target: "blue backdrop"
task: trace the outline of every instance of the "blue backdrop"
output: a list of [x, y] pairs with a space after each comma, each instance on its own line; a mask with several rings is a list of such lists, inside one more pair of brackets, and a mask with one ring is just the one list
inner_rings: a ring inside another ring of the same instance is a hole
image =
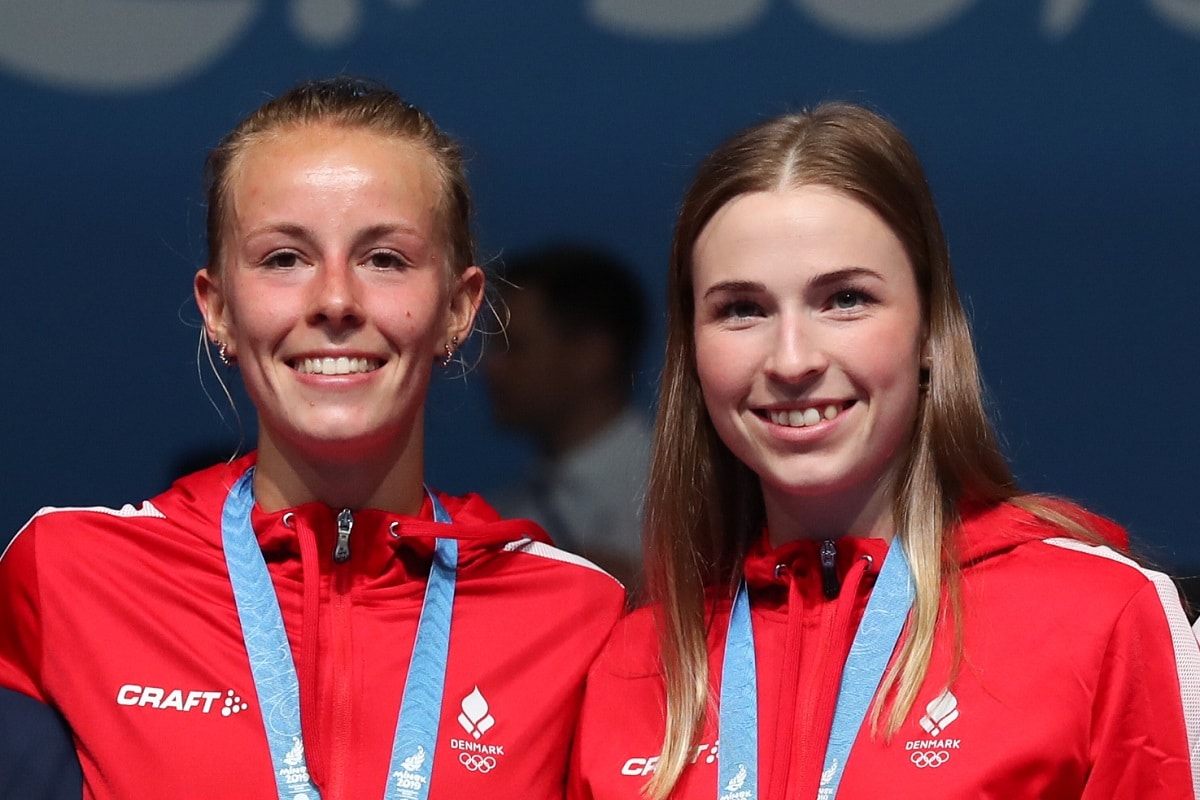
[[[553, 238], [582, 237], [608, 244], [634, 261], [657, 308], [674, 208], [699, 156], [736, 128], [774, 113], [831, 98], [867, 102], [898, 120], [922, 154], [941, 207], [998, 420], [1019, 477], [1028, 488], [1067, 494], [1127, 524], [1152, 557], [1179, 570], [1200, 562], [1189, 498], [1199, 480], [1197, 398], [1197, 188], [1200, 184], [1200, 1], [1184, 0], [563, 0], [519, 4], [478, 0], [7, 0], [0, 9], [0, 249], [6, 269], [1, 446], [6, 462], [0, 500], [0, 542], [41, 505], [112, 505], [141, 500], [165, 487], [185, 455], [233, 451], [238, 427], [211, 380], [197, 377], [198, 316], [190, 298], [191, 275], [205, 257], [200, 170], [205, 153], [246, 111], [300, 79], [345, 72], [378, 76], [427, 109], [471, 150], [481, 243], [490, 258]], [[480, 375], [437, 379], [429, 410], [429, 477], [448, 491], [494, 488], [528, 453], [490, 427]], [[642, 372], [641, 401], [649, 405], [661, 357], [661, 320]]]

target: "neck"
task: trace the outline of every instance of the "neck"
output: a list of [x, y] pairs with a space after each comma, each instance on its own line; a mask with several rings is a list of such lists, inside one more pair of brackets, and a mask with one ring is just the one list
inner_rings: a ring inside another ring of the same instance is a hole
[[835, 540], [845, 536], [865, 538], [880, 538], [890, 542], [894, 534], [893, 496], [890, 479], [867, 491], [853, 490], [837, 493], [823, 493], [819, 495], [787, 495], [764, 485], [763, 492], [767, 524], [771, 547], [777, 547], [788, 541], [803, 539], [812, 540]]
[[572, 404], [574, 411], [552, 430], [546, 432], [539, 442], [539, 450], [550, 459], [557, 459], [586, 443], [614, 421], [622, 414], [629, 400], [623, 393], [609, 390], [585, 393]]
[[257, 464], [254, 479], [255, 501], [264, 511], [273, 512], [311, 502], [320, 502], [334, 508], [364, 509], [372, 508], [409, 515], [419, 513], [423, 500], [423, 430], [419, 421], [407, 436], [386, 448], [351, 450], [338, 442], [313, 452], [281, 442], [264, 430], [260, 431]]

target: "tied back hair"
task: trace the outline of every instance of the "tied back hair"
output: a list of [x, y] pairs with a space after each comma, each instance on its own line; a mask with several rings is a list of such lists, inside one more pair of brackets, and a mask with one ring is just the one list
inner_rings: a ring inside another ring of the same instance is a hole
[[984, 506], [1009, 501], [1077, 537], [1097, 541], [1096, 537], [1060, 503], [1019, 493], [985, 409], [979, 369], [966, 315], [954, 282], [946, 240], [926, 177], [913, 148], [895, 125], [872, 111], [852, 104], [832, 103], [758, 123], [734, 135], [702, 161], [678, 213], [669, 266], [666, 349], [646, 498], [645, 537], [648, 596], [656, 610], [666, 690], [666, 728], [659, 762], [645, 792], [656, 800], [667, 797], [690, 760], [712, 698], [707, 651], [706, 589], [734, 594], [746, 554], [767, 523], [759, 480], [720, 440], [706, 412], [696, 367], [692, 257], [697, 238], [718, 210], [740, 195], [817, 185], [841, 192], [875, 212], [901, 241], [913, 269], [928, 333], [930, 369], [894, 492], [892, 519], [912, 570], [916, 594], [903, 645], [880, 685], [870, 715], [872, 735], [892, 736], [911, 709], [928, 670], [936, 628], [947, 613], [954, 630], [955, 665], [961, 656], [959, 565], [950, 533], [959, 522], [958, 509], [964, 504]]
[[[211, 151], [205, 164], [206, 230], [209, 251], [207, 269], [213, 280], [220, 280], [228, 254], [225, 241], [234, 212], [231, 189], [243, 160], [256, 143], [298, 129], [314, 126], [373, 133], [423, 153], [439, 182], [436, 216], [445, 247], [445, 277], [448, 284], [476, 262], [476, 248], [471, 228], [472, 204], [462, 151], [458, 143], [436, 125], [429, 115], [380, 83], [359, 78], [338, 77], [303, 83], [270, 100], [240, 121]], [[314, 782], [322, 786], [327, 776], [320, 774], [329, 742], [317, 732], [309, 744]], [[227, 397], [229, 393], [209, 351], [209, 360]], [[301, 699], [301, 709], [315, 706], [315, 698], [306, 694]], [[307, 648], [310, 637], [303, 637]]]

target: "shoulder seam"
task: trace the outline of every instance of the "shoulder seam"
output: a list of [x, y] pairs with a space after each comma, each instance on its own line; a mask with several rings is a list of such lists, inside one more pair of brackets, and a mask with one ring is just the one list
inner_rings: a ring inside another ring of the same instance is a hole
[[527, 537], [507, 543], [502, 548], [504, 552], [519, 552], [563, 563], [579, 566], [606, 575], [619, 584], [619, 581], [604, 570], [590, 561], [583, 557]]
[[41, 508], [19, 529], [0, 552], [0, 560], [4, 557], [18, 537], [30, 527], [34, 521], [42, 517], [63, 512], [85, 512], [102, 514], [126, 518], [133, 518], [144, 517], [162, 519], [166, 519], [166, 515], [156, 508], [151, 501], [147, 500], [139, 506], [127, 504], [118, 509], [100, 506], [80, 507], [57, 507], [49, 506]]

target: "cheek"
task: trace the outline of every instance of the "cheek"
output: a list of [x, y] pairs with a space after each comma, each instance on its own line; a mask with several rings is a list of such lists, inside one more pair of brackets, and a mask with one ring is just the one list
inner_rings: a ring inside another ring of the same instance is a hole
[[919, 331], [903, 321], [863, 331], [862, 335], [843, 341], [846, 363], [852, 363], [859, 376], [877, 387], [891, 391], [916, 393], [919, 381], [920, 359]]
[[698, 378], [706, 401], [711, 404], [714, 400], [729, 395], [740, 381], [737, 368], [738, 360], [735, 356], [735, 348], [731, 347], [722, 337], [698, 335], [695, 340], [696, 364]]
[[908, 331], [897, 331], [889, 346], [884, 340], [876, 339], [873, 346], [865, 343], [858, 350], [858, 377], [865, 386], [876, 408], [878, 428], [875, 433], [882, 438], [880, 444], [893, 448], [902, 447], [916, 422], [920, 399], [920, 354], [918, 346], [896, 347], [895, 341], [904, 342]]
[[431, 356], [442, 356], [444, 344], [448, 344], [446, 330], [446, 322], [443, 316], [436, 313], [431, 306], [423, 307], [407, 304], [403, 309], [385, 308], [379, 309], [380, 313], [375, 316], [375, 320], [383, 320], [381, 327], [399, 350], [428, 350]]
[[699, 335], [695, 338], [697, 374], [706, 408], [711, 419], [723, 438], [727, 438], [727, 429], [730, 417], [737, 415], [754, 382], [757, 372], [757, 360], [747, 348], [744, 339], [723, 333], [710, 335]]
[[225, 314], [233, 339], [255, 341], [271, 338], [280, 332], [288, 329], [297, 316], [298, 301], [291, 292], [234, 282], [229, 293]]

